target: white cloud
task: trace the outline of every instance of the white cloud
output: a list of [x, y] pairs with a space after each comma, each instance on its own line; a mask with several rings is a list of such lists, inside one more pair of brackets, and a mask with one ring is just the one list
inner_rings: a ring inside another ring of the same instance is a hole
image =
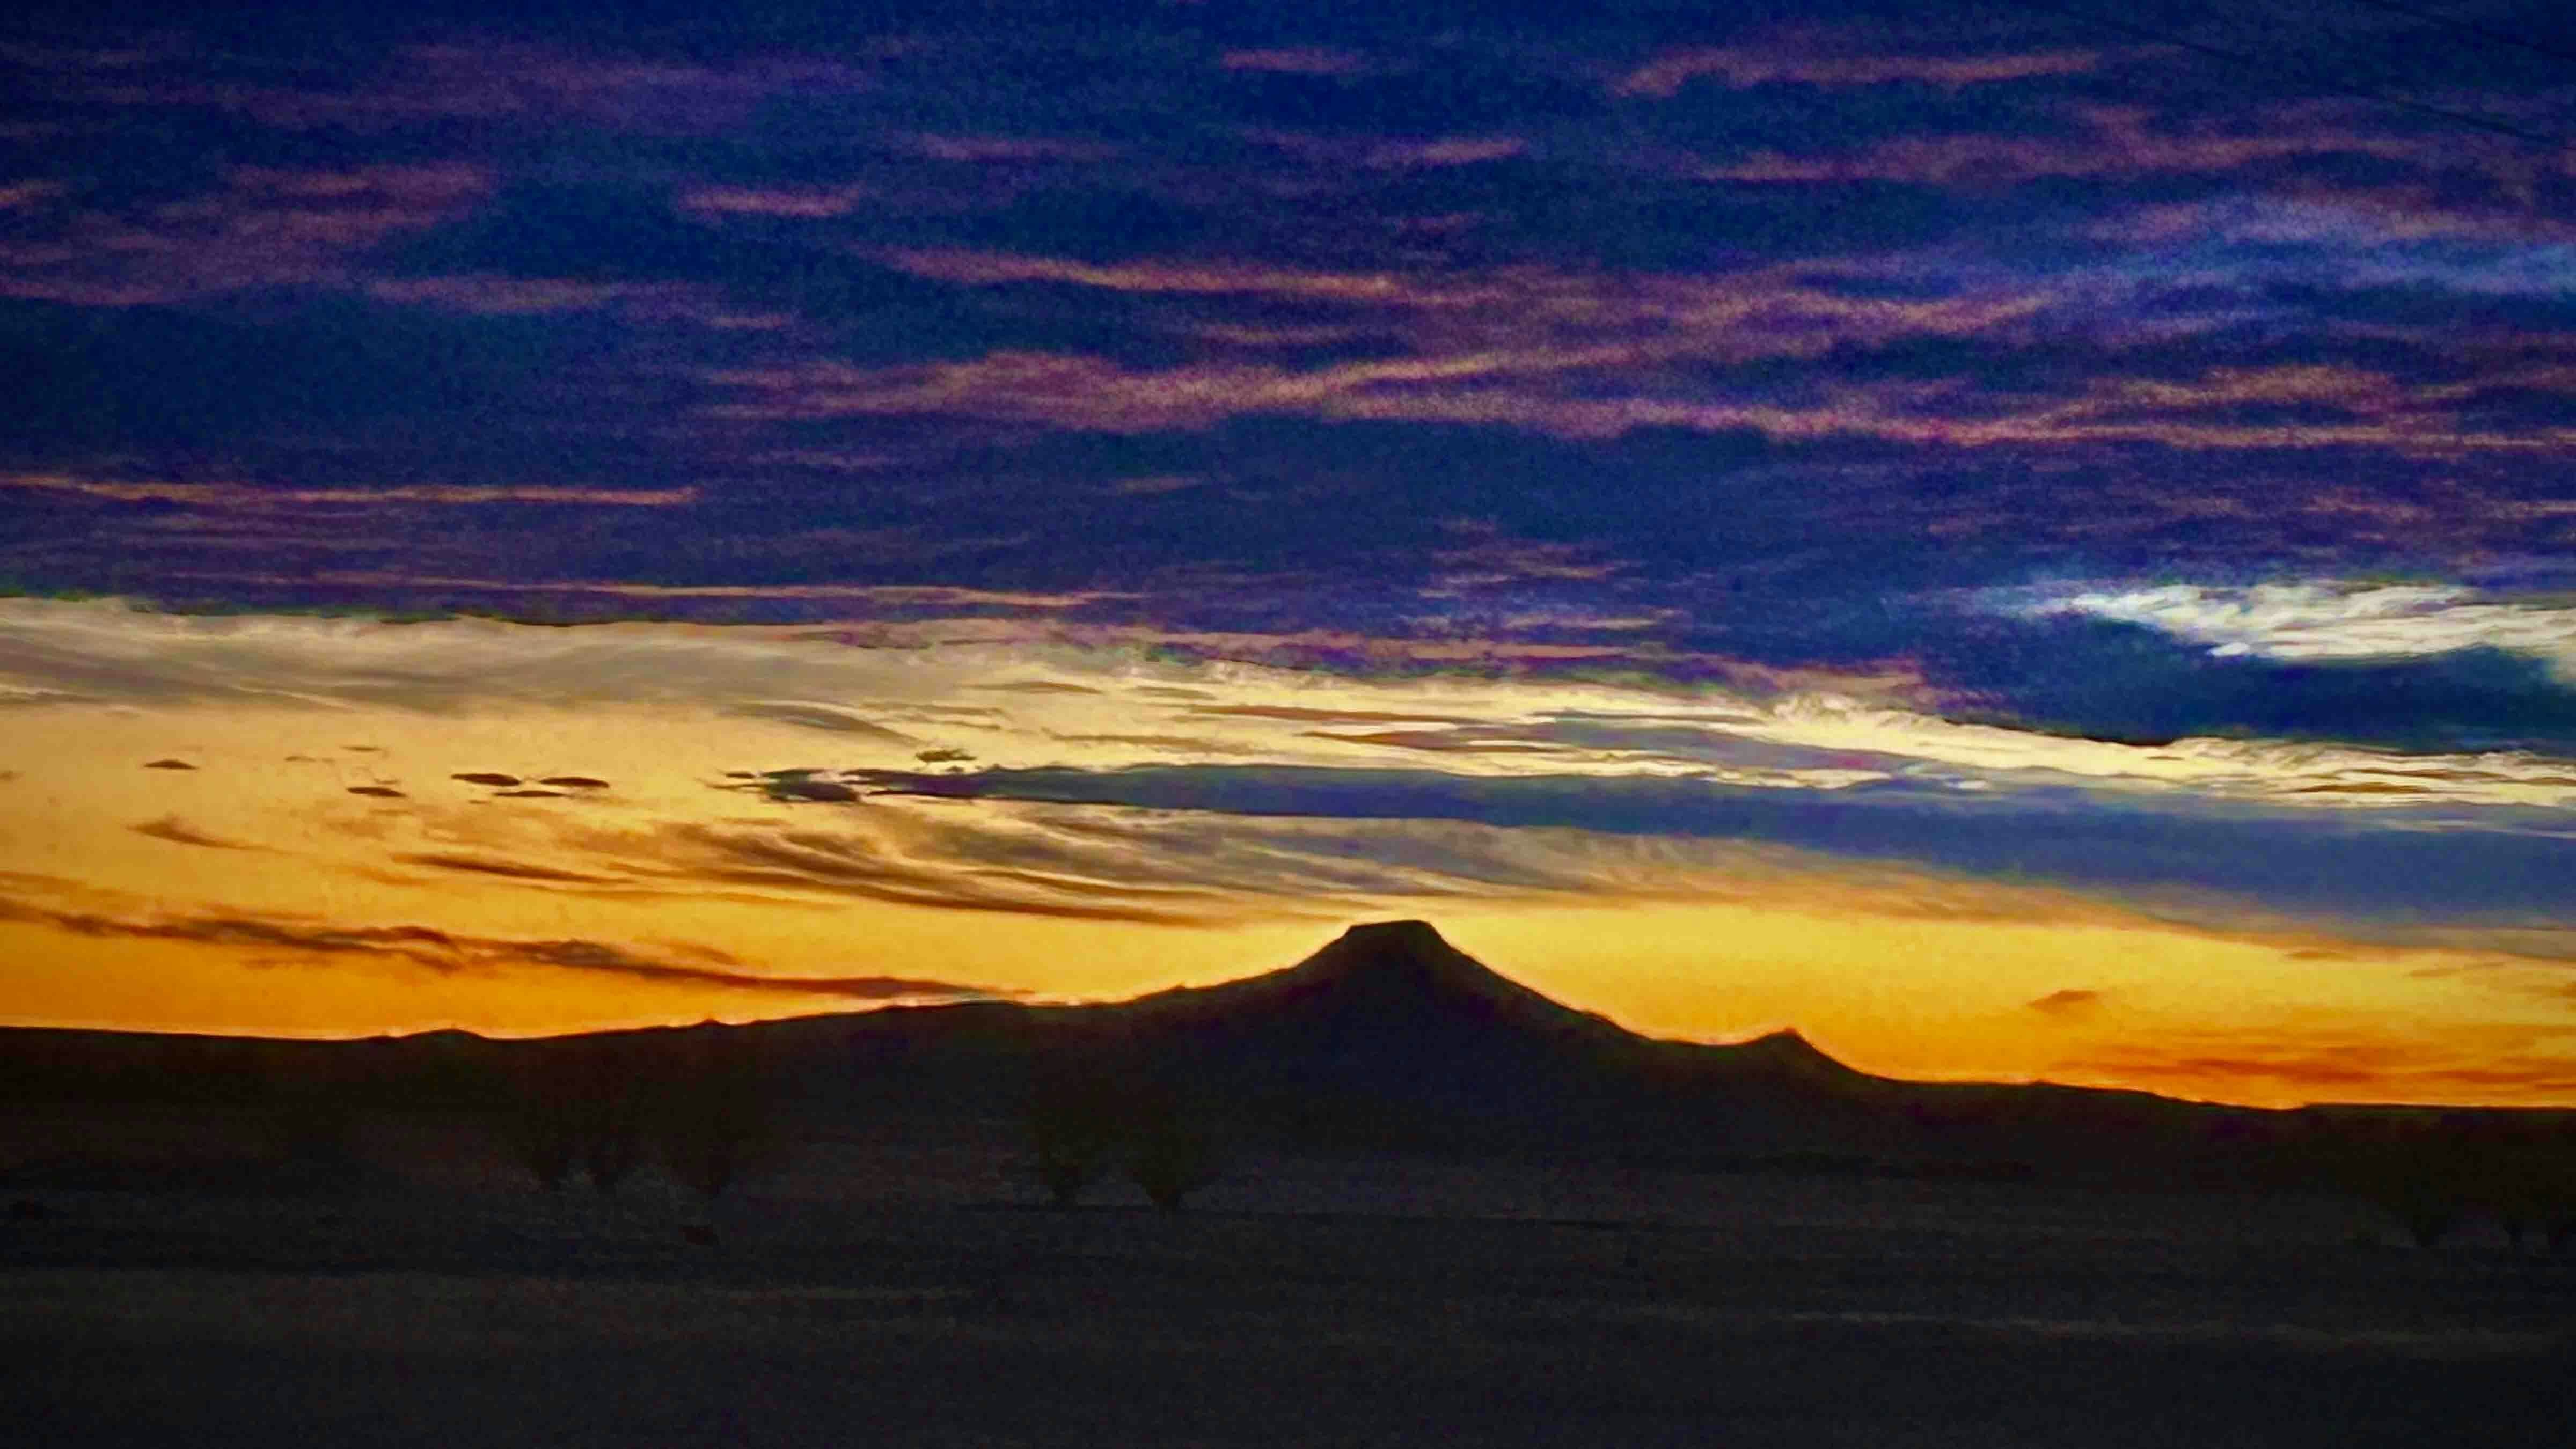
[[1987, 597], [1990, 605], [2011, 616], [2033, 618], [2071, 615], [2139, 625], [2208, 647], [2215, 657], [2254, 656], [2286, 660], [2355, 660], [2424, 657], [2483, 647], [2548, 659], [2560, 677], [2576, 680], [2576, 609], [2488, 601], [2471, 589], [2447, 585], [2364, 584], [2327, 581], [2226, 587], [2180, 584], [2122, 588], [2000, 591]]
[[[728, 760], [718, 767], [911, 768], [922, 749], [965, 749], [981, 766], [1090, 768], [1209, 763], [1427, 770], [1471, 778], [1675, 779], [1803, 793], [1891, 784], [1996, 795], [2037, 788], [2149, 793], [2173, 803], [2259, 800], [2324, 808], [2429, 804], [2561, 807], [2576, 803], [2576, 763], [2521, 753], [2407, 755], [2355, 747], [2202, 738], [2149, 747], [1956, 721], [1807, 683], [1776, 691], [1541, 678], [1373, 677], [1159, 656], [1138, 645], [1086, 646], [1039, 628], [1013, 638], [870, 648], [809, 628], [636, 623], [551, 628], [471, 619], [400, 625], [312, 617], [204, 618], [141, 612], [117, 604], [0, 600], [0, 705], [20, 710], [285, 707], [339, 715], [391, 710], [411, 719], [505, 718], [530, 710], [578, 711], [605, 732], [642, 718], [697, 730], [704, 751], [793, 749], [810, 734], [814, 757]], [[2224, 650], [2290, 658], [2360, 658], [2470, 647], [2570, 648], [2576, 613], [2485, 603], [2452, 588], [2297, 585], [2231, 590], [2183, 586], [2022, 594], [1999, 605], [2024, 616], [2071, 614], [2136, 622]], [[441, 768], [488, 768], [480, 757]]]

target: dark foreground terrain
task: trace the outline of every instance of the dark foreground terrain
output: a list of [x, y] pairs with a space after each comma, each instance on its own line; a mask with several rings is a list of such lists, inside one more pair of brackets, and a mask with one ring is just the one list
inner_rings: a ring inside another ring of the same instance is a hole
[[1515, 1444], [1872, 1446], [2567, 1445], [2576, 1356], [2576, 1264], [2508, 1247], [2492, 1224], [2472, 1224], [2427, 1252], [2363, 1208], [2330, 1198], [1396, 1159], [1245, 1157], [1181, 1213], [1157, 1213], [1121, 1183], [1067, 1212], [1042, 1207], [999, 1124], [986, 1138], [809, 1142], [790, 1166], [718, 1204], [713, 1245], [686, 1240], [703, 1209], [648, 1170], [606, 1201], [584, 1188], [544, 1194], [460, 1137], [395, 1145], [421, 1169], [323, 1189], [23, 1187], [0, 1231], [0, 1398], [12, 1427], [57, 1444]]

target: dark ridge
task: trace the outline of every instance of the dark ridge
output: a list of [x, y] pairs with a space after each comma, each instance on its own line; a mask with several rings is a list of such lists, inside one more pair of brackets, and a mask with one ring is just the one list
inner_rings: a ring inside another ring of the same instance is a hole
[[1812, 1081], [1861, 1080], [1867, 1076], [1821, 1050], [1794, 1029], [1783, 1029], [1722, 1048], [1748, 1063], [1757, 1063], [1782, 1073]]
[[1135, 1008], [1179, 1016], [1252, 1017], [1266, 1013], [1345, 1014], [1357, 1019], [1412, 1026], [1442, 1022], [1526, 1027], [1549, 1035], [1587, 1035], [1602, 1041], [1630, 1036], [1605, 1018], [1570, 1008], [1496, 972], [1449, 944], [1428, 921], [1403, 920], [1355, 925], [1314, 955], [1287, 969], [1209, 987], [1184, 988], [1139, 999]]
[[[2279, 1111], [2178, 1101], [2143, 1092], [2032, 1084], [1903, 1082], [1858, 1071], [1785, 1029], [1730, 1046], [1652, 1039], [1563, 1004], [1487, 968], [1418, 920], [1355, 925], [1296, 965], [1237, 980], [1104, 1004], [1038, 1005], [989, 998], [794, 1018], [739, 1028], [809, 1122], [855, 1126], [1014, 1119], [1061, 1087], [1127, 1092], [1186, 1106], [1241, 1138], [1339, 1150], [1520, 1153], [1554, 1160], [1590, 1157], [1783, 1171], [2042, 1176], [2099, 1181], [2250, 1183], [2322, 1137], [2352, 1137], [2429, 1122], [2508, 1134], [2576, 1129], [2576, 1111], [2326, 1107]], [[374, 1103], [507, 1103], [518, 1075], [567, 1053], [644, 1051], [690, 1028], [495, 1041], [457, 1031], [334, 1042], [0, 1028], [0, 1088], [57, 1098], [263, 1101], [306, 1081]]]

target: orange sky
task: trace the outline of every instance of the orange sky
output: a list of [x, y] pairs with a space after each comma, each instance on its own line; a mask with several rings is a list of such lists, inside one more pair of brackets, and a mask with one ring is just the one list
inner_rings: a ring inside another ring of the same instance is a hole
[[[358, 1035], [453, 1025], [506, 1033], [846, 1009], [957, 988], [1092, 1000], [1287, 966], [1356, 920], [1422, 916], [1494, 968], [1644, 1032], [1716, 1040], [1792, 1025], [1853, 1065], [1898, 1076], [2074, 1080], [2265, 1104], [2330, 1099], [2576, 1103], [2576, 1037], [2550, 933], [2345, 931], [2218, 897], [2133, 898], [1749, 841], [1404, 818], [1336, 819], [986, 799], [781, 797], [756, 771], [1059, 761], [1129, 765], [1179, 727], [1194, 758], [1394, 751], [1404, 723], [1526, 710], [1506, 683], [1337, 681], [1241, 667], [1151, 667], [1135, 654], [915, 651], [889, 660], [902, 696], [758, 701], [631, 687], [575, 701], [541, 677], [562, 633], [491, 626], [288, 625], [292, 658], [344, 657], [341, 671], [277, 680], [249, 631], [48, 606], [87, 625], [160, 640], [131, 667], [162, 686], [111, 705], [27, 703], [10, 714], [0, 860], [0, 1017], [21, 1024]], [[611, 647], [590, 671], [692, 679], [796, 666], [810, 643], [671, 626], [577, 640]], [[1778, 789], [1835, 790], [1912, 729], [1918, 753], [2001, 753], [2018, 742], [1809, 707], [1738, 726], [1826, 738], [1841, 766], [1777, 767]], [[528, 689], [459, 691], [428, 666], [479, 671], [510, 649]], [[1550, 708], [1619, 705], [1615, 688], [1560, 686]], [[1667, 769], [1657, 758], [1599, 756], [1604, 780]], [[1509, 752], [1442, 763], [1469, 772], [1526, 768]], [[222, 688], [174, 685], [207, 658], [227, 669]], [[1735, 705], [1705, 697], [1638, 706], [1724, 715]], [[2140, 759], [2134, 767], [2157, 790], [2188, 763]], [[531, 796], [456, 775], [510, 775]]]

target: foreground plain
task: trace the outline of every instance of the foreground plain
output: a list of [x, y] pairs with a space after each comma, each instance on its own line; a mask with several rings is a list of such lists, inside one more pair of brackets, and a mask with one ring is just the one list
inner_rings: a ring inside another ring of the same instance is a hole
[[0, 1230], [0, 1401], [55, 1442], [94, 1444], [1139, 1444], [2119, 1445], [2564, 1445], [2576, 1339], [2576, 1266], [2508, 1246], [2489, 1223], [2421, 1252], [2365, 1209], [2332, 1199], [2280, 1194], [2116, 1191], [2005, 1183], [1679, 1172], [1511, 1160], [1246, 1155], [1183, 1213], [1157, 1213], [1116, 1183], [1069, 1212], [1039, 1206], [1008, 1122], [976, 1130], [823, 1140], [715, 1207], [713, 1245], [687, 1240], [703, 1208], [649, 1171], [613, 1196], [537, 1191], [462, 1129], [380, 1127], [356, 1184], [300, 1190], [40, 1187]]

